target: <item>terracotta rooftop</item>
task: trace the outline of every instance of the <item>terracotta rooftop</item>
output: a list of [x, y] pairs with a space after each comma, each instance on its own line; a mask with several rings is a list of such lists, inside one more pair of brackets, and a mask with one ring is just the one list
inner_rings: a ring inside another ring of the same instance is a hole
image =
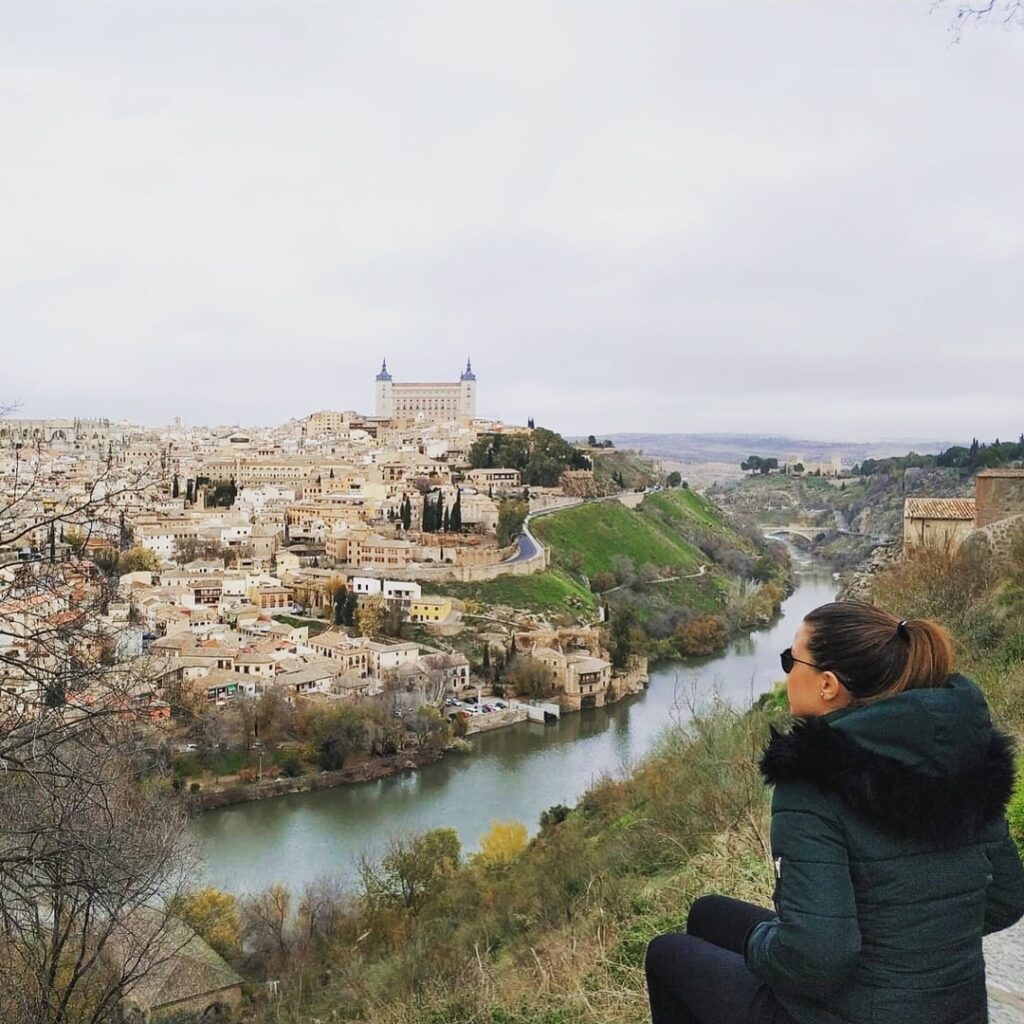
[[905, 501], [904, 516], [908, 518], [957, 520], [973, 520], [975, 516], [975, 499], [949, 498], [907, 498]]

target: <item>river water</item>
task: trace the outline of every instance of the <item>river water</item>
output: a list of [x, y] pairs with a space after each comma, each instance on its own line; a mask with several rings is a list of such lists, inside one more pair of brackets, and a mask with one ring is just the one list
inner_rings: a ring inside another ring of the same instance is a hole
[[648, 752], [667, 725], [689, 718], [690, 708], [718, 697], [743, 708], [782, 677], [777, 653], [789, 645], [800, 620], [811, 609], [834, 598], [836, 589], [828, 569], [806, 560], [798, 564], [797, 588], [784, 604], [779, 618], [772, 627], [735, 639], [721, 656], [662, 664], [655, 669], [646, 692], [609, 707], [565, 715], [558, 724], [525, 723], [472, 738], [472, 754], [452, 754], [415, 772], [357, 785], [242, 804], [199, 815], [190, 827], [201, 848], [208, 883], [233, 892], [254, 891], [279, 880], [296, 889], [321, 874], [351, 878], [358, 855], [378, 851], [392, 834], [454, 826], [466, 851], [473, 851], [494, 820], [520, 820], [534, 833], [541, 812], [554, 804], [574, 805], [594, 780], [608, 774], [620, 774]]

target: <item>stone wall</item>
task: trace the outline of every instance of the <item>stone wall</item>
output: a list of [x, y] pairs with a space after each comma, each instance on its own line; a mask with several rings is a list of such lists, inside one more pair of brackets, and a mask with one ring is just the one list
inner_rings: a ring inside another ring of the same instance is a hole
[[999, 520], [1024, 513], [1024, 469], [996, 469], [980, 471], [975, 480], [976, 526], [982, 528], [987, 527]]
[[1009, 559], [1011, 546], [1015, 536], [1024, 531], [1024, 513], [1020, 513], [996, 521], [974, 530], [967, 537], [963, 544], [964, 551], [987, 550], [999, 564], [1005, 564]]
[[[165, 1019], [172, 1018], [176, 1020], [187, 1014], [202, 1017], [208, 1013], [212, 1016], [216, 1012], [215, 1008], [222, 1007], [233, 1015], [240, 1009], [242, 1002], [242, 988], [240, 983], [220, 990], [165, 1005], [153, 1012], [151, 1018], [154, 1024]], [[225, 1019], [218, 1015], [216, 1019]]]

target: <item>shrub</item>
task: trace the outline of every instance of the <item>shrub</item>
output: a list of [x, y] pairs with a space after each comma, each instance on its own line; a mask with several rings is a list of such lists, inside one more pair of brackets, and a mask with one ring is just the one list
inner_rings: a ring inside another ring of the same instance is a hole
[[296, 750], [292, 749], [288, 749], [276, 752], [274, 759], [281, 771], [283, 775], [289, 778], [295, 778], [303, 773], [303, 768], [300, 756]]
[[728, 632], [724, 622], [716, 616], [704, 615], [678, 627], [675, 632], [675, 639], [679, 653], [683, 656], [707, 656], [723, 649], [728, 641]]
[[1007, 818], [1011, 834], [1024, 856], [1024, 757], [1017, 759], [1017, 781], [1007, 811]]

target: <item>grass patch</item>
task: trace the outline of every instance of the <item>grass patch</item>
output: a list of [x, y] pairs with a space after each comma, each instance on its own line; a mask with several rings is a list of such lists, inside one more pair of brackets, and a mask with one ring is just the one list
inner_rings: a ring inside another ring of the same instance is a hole
[[553, 562], [560, 567], [581, 571], [591, 578], [600, 572], [614, 572], [617, 556], [629, 557], [636, 566], [651, 565], [665, 569], [676, 569], [680, 573], [692, 572], [705, 560], [700, 551], [683, 538], [664, 526], [615, 502], [600, 502], [572, 508], [537, 519], [532, 524], [531, 528], [540, 541], [551, 548]]
[[648, 495], [640, 509], [641, 513], [657, 512], [659, 518], [680, 526], [686, 526], [694, 522], [714, 531], [730, 531], [716, 506], [709, 500], [689, 489], [678, 488]]
[[507, 575], [488, 581], [466, 583], [447, 583], [430, 586], [432, 591], [460, 599], [471, 599], [488, 606], [505, 605], [541, 613], [560, 611], [591, 613], [595, 608], [594, 597], [587, 589], [564, 573], [557, 570], [523, 576]]

